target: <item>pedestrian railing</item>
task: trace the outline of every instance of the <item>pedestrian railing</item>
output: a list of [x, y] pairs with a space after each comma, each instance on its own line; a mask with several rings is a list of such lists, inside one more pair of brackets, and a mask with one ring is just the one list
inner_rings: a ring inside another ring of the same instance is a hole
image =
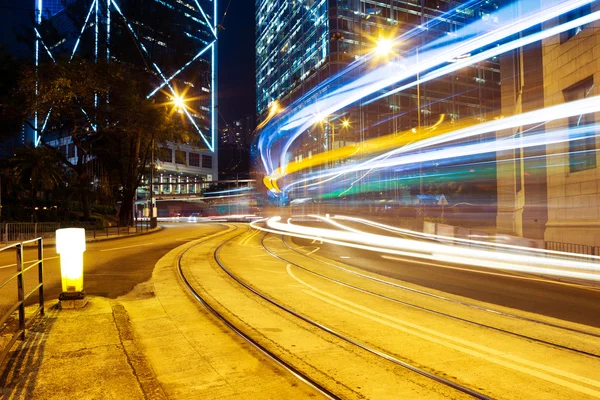
[[[44, 294], [43, 271], [43, 239], [39, 236], [38, 238], [10, 245], [0, 249], [0, 253], [11, 251], [15, 251], [16, 259], [16, 272], [6, 280], [0, 284], [0, 290], [16, 279], [17, 285], [17, 302], [9, 306], [9, 310], [0, 317], [0, 334], [2, 329], [8, 329], [11, 325], [6, 323], [13, 314], [18, 310], [18, 327], [4, 348], [0, 350], [0, 366], [18, 339], [24, 340], [27, 327], [25, 316], [25, 303], [31, 295], [38, 291], [38, 300], [39, 306], [29, 319], [31, 321], [39, 314], [44, 316]], [[23, 246], [32, 243], [37, 244], [37, 260], [33, 261], [30, 265], [24, 268], [23, 251]], [[38, 284], [26, 294], [25, 292], [24, 273], [37, 266], [38, 274]]]
[[132, 227], [126, 226], [104, 226], [93, 223], [48, 222], [32, 223], [11, 222], [0, 225], [0, 243], [8, 244], [38, 237], [41, 237], [45, 239], [54, 238], [56, 229], [77, 227], [78, 228], [85, 228], [87, 236], [95, 238], [113, 236], [124, 236], [136, 233], [141, 233], [149, 229], [149, 222], [137, 220]]
[[589, 255], [600, 256], [600, 246], [594, 246], [578, 244], [557, 242], [551, 241], [547, 241], [545, 244], [546, 249], [549, 250], [564, 252], [572, 253]]

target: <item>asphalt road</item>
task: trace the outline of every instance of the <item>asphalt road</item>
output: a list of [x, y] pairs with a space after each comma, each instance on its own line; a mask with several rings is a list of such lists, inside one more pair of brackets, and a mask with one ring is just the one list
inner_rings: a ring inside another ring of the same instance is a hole
[[[165, 225], [161, 231], [144, 235], [87, 243], [87, 248], [84, 254], [84, 289], [87, 294], [115, 298], [126, 294], [137, 284], [150, 279], [156, 262], [170, 250], [187, 242], [226, 229], [223, 224], [175, 224]], [[45, 296], [47, 300], [56, 299], [61, 292], [60, 263], [54, 245], [44, 247], [44, 264]], [[16, 272], [14, 251], [0, 253], [0, 283]], [[16, 299], [16, 280], [0, 290], [0, 296], [2, 308], [8, 303]], [[26, 292], [37, 283], [37, 269], [33, 268], [25, 276]], [[25, 247], [24, 252], [24, 261], [36, 260], [37, 254], [36, 248]], [[37, 301], [35, 295], [32, 301]]]
[[[310, 240], [294, 239], [295, 243], [304, 246], [319, 247], [318, 255], [339, 261], [358, 268], [418, 285], [467, 298], [565, 320], [595, 327], [600, 327], [600, 288], [592, 288], [558, 282], [532, 276], [518, 275], [506, 271], [496, 271], [492, 274], [485, 270], [463, 265], [444, 264], [403, 257], [396, 259], [386, 259], [381, 256], [391, 256], [375, 252], [326, 244], [313, 244]], [[325, 225], [320, 227], [333, 228]]]

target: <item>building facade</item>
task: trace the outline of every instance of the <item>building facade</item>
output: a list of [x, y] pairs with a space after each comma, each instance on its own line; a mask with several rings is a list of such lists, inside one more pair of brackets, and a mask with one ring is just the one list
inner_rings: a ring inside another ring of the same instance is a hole
[[[496, 165], [497, 179], [497, 227], [499, 232], [532, 239], [543, 239], [548, 217], [545, 148], [543, 146], [498, 153]], [[500, 56], [501, 96], [501, 115], [506, 117], [544, 108], [544, 79], [542, 42], [537, 42]], [[496, 132], [497, 140], [513, 137], [523, 137], [544, 132], [545, 126], [528, 127], [522, 126], [518, 128]], [[537, 1], [537, 8], [541, 10], [541, 1], [533, 0], [530, 4], [532, 8]]]
[[[469, 23], [489, 17], [497, 8], [497, 1], [480, 2], [453, 14], [451, 18], [438, 18], [446, 12], [458, 6], [458, 2], [439, 0], [400, 1], [396, 0], [358, 0], [310, 1], [256, 0], [257, 37], [256, 41], [257, 95], [257, 115], [263, 119], [274, 100], [284, 108], [304, 97], [318, 98], [320, 92], [326, 93], [329, 88], [320, 84], [326, 81], [339, 88], [345, 80], [350, 81], [365, 72], [366, 65], [348, 71], [351, 64], [376, 48], [378, 41], [383, 38], [393, 38], [418, 29], [431, 21], [437, 21], [417, 35], [409, 35], [406, 43], [395, 51], [395, 56], [399, 61], [403, 56], [403, 51], [412, 52], [434, 39], [451, 35]], [[482, 62], [434, 80], [393, 94], [368, 104], [357, 102], [310, 130], [297, 139], [291, 149], [290, 161], [302, 161], [326, 150], [330, 150], [378, 137], [432, 126], [443, 118], [445, 122], [469, 120], [483, 122], [496, 117], [500, 106], [500, 78], [499, 59]], [[361, 192], [369, 191], [398, 202], [402, 199], [412, 199], [400, 192], [397, 173], [378, 176], [372, 172], [367, 179], [360, 180]], [[371, 179], [386, 183], [371, 186], [367, 183]], [[484, 200], [496, 197], [494, 192]], [[342, 126], [342, 120], [350, 122]], [[414, 200], [414, 186], [411, 190]]]
[[[555, 243], [584, 245], [592, 248], [600, 246], [600, 159], [597, 152], [600, 147], [600, 139], [594, 126], [600, 119], [600, 115], [585, 114], [549, 123], [547, 128], [555, 128], [568, 127], [571, 131], [576, 128], [590, 126], [584, 138], [547, 146], [548, 221], [546, 225], [545, 238], [552, 248], [570, 251]], [[543, 43], [543, 52], [544, 98], [546, 107], [600, 95], [600, 23], [597, 21], [546, 39]], [[600, 4], [592, 3], [545, 24], [544, 29], [600, 10]]]
[[[43, 62], [50, 62], [58, 57], [67, 58], [79, 57], [127, 64], [147, 73], [150, 88], [147, 97], [155, 99], [160, 103], [171, 101], [179, 97], [184, 99], [186, 107], [180, 107], [175, 116], [183, 119], [195, 144], [166, 144], [172, 154], [172, 160], [159, 162], [162, 173], [194, 180], [212, 181], [218, 177], [217, 149], [216, 88], [217, 33], [216, 22], [217, 5], [215, 0], [171, 0], [157, 1], [135, 0], [72, 0], [66, 1], [36, 0], [36, 32], [35, 53], [36, 65]], [[38, 115], [34, 122], [39, 127], [43, 124], [44, 116]], [[68, 149], [69, 144], [58, 138], [55, 144]], [[160, 176], [155, 176], [154, 185], [160, 184]], [[155, 186], [155, 193], [161, 191]]]

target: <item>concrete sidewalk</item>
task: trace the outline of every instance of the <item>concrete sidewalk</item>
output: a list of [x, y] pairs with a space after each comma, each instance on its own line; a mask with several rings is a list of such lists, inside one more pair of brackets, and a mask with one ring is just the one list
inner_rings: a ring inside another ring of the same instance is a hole
[[87, 399], [161, 399], [166, 398], [145, 359], [133, 341], [132, 327], [124, 308], [117, 302], [98, 297], [92, 297], [86, 308], [79, 310], [60, 310], [57, 301], [50, 303], [45, 317], [37, 319], [27, 333], [26, 339], [13, 349], [1, 369], [0, 382], [2, 399], [62, 399], [66, 398]]
[[175, 267], [180, 254], [198, 241], [188, 243], [172, 250], [157, 263], [151, 280], [137, 285], [130, 293], [115, 300], [90, 296], [88, 305], [83, 309], [61, 310], [56, 301], [48, 304], [46, 316], [38, 319], [27, 333], [26, 340], [14, 347], [6, 361], [0, 367], [0, 398], [5, 399], [187, 399], [249, 399], [314, 398], [314, 392], [274, 364], [232, 333], [187, 294], [179, 280]]

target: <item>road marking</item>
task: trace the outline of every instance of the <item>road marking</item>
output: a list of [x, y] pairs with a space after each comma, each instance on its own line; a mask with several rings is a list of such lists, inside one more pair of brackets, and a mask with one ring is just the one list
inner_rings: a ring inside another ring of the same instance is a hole
[[[16, 263], [12, 263], [14, 264], [3, 265], [5, 266], [0, 266], [0, 269], [2, 269], [16, 266]], [[43, 261], [59, 258], [59, 256], [54, 256], [56, 257], [52, 257], [44, 258]], [[37, 261], [39, 260], [31, 260], [27, 261], [24, 261], [24, 264], [32, 263]]]
[[347, 311], [420, 338], [499, 365], [587, 394], [600, 398], [600, 392], [549, 374], [557, 375], [592, 386], [600, 387], [600, 382], [565, 371], [532, 361], [457, 337], [453, 336], [384, 314], [366, 307], [321, 290], [303, 281], [295, 276], [291, 270], [291, 265], [287, 264], [286, 270], [293, 279], [313, 291], [303, 290], [303, 292], [330, 304]]
[[311, 251], [305, 254], [308, 255], [312, 254], [318, 251], [319, 249], [320, 251], [320, 247], [316, 247], [316, 249]]
[[201, 238], [204, 236], [197, 235], [195, 236], [193, 236], [181, 238], [174, 239], [177, 241], [186, 241], [192, 239], [192, 240], [197, 238]]
[[107, 249], [100, 250], [100, 252], [104, 252], [118, 250], [132, 248], [138, 247], [145, 246], [153, 245], [155, 243], [144, 243], [146, 244], [142, 244], [129, 246], [115, 248]]
[[256, 230], [251, 233], [243, 238], [240, 242], [239, 244], [245, 246], [250, 242], [250, 240], [260, 233], [262, 232], [258, 230]]
[[349, 259], [352, 257], [348, 256], [341, 256], [338, 258], [345, 259]]
[[281, 271], [277, 271], [262, 269], [258, 269], [258, 268], [255, 270], [260, 271], [267, 272], [271, 273], [284, 274], [287, 272]]
[[509, 278], [555, 284], [574, 287], [587, 290], [598, 291], [598, 289], [591, 287], [571, 283], [539, 278], [528, 277], [516, 275], [497, 273], [466, 268], [448, 266], [429, 262], [420, 261], [385, 255], [380, 255], [381, 258], [392, 260], [432, 266], [440, 268], [451, 269], [488, 275], [499, 276]]

